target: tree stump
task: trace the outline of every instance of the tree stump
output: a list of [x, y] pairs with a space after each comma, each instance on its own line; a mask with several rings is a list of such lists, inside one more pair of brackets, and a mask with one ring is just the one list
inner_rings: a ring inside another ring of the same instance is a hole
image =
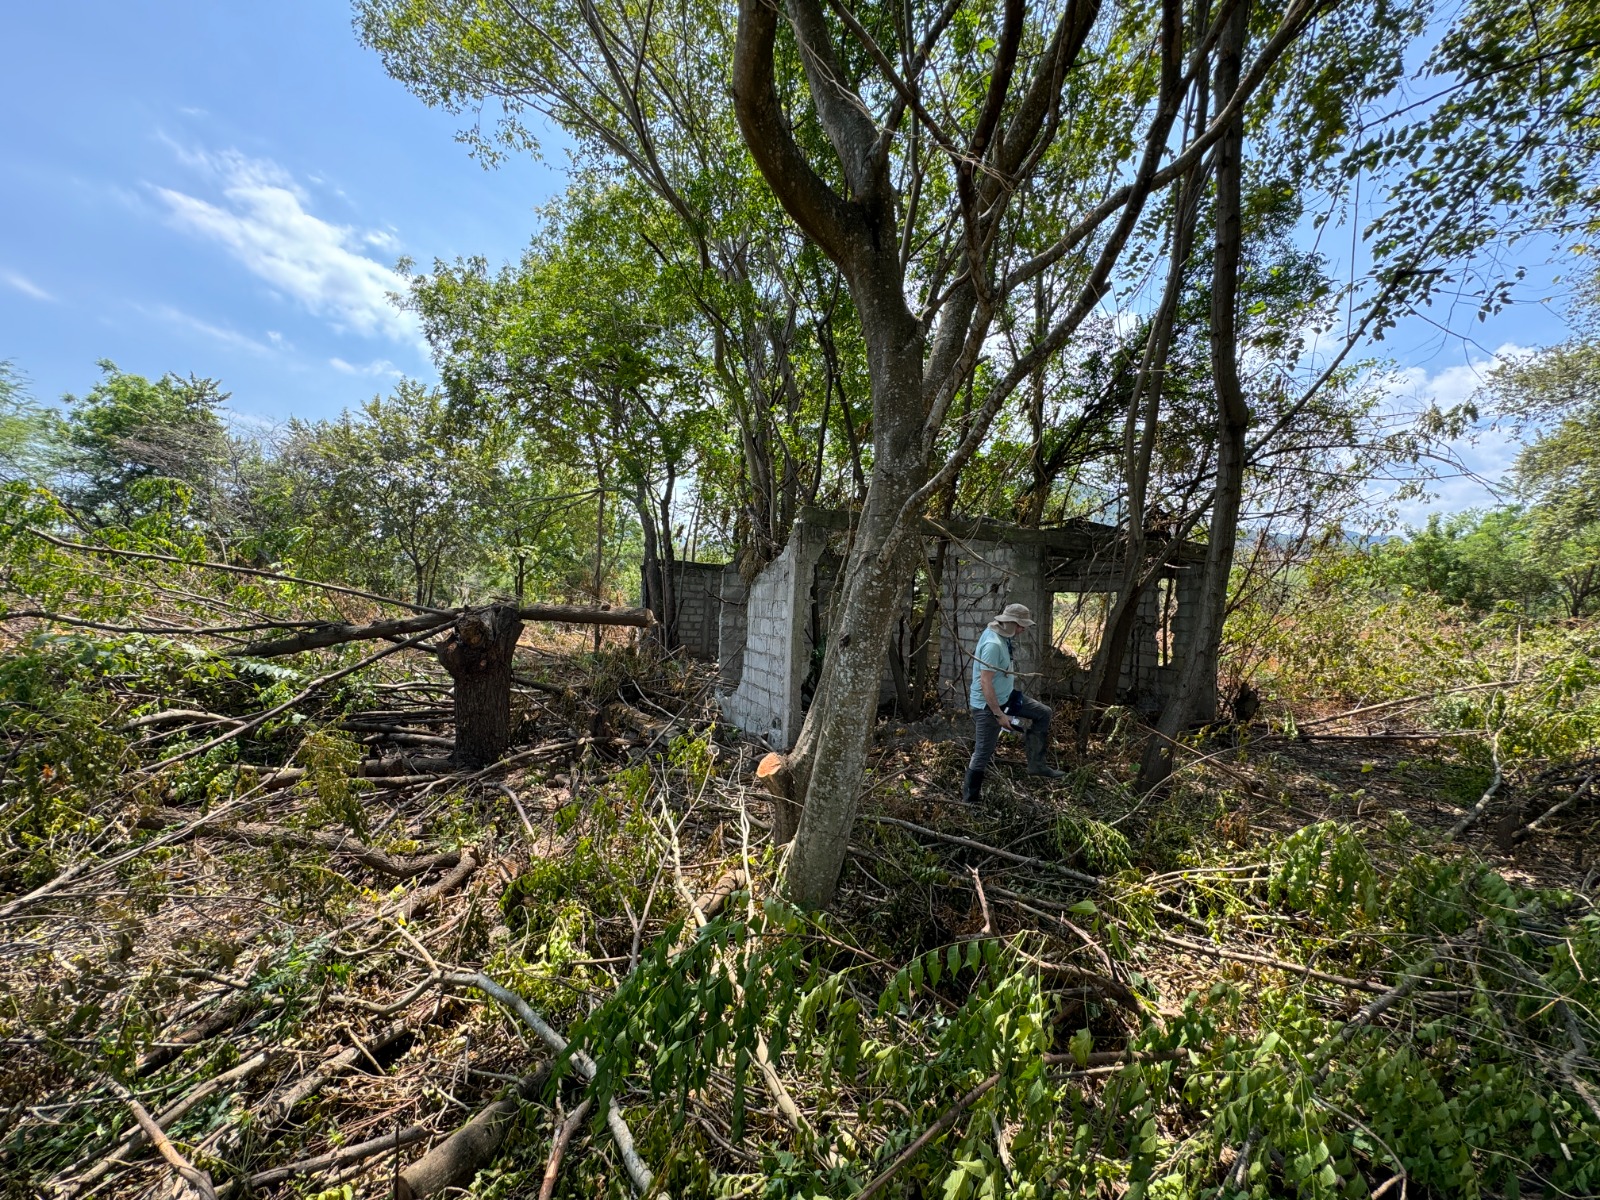
[[510, 744], [510, 693], [514, 649], [523, 626], [514, 603], [464, 609], [440, 650], [440, 660], [454, 680], [454, 696], [456, 739], [454, 757], [465, 766], [482, 767], [498, 760]]
[[786, 756], [776, 753], [768, 753], [758, 765], [755, 774], [773, 798], [772, 842], [776, 846], [785, 845], [792, 841], [797, 831], [800, 817], [801, 805], [793, 796], [793, 776]]

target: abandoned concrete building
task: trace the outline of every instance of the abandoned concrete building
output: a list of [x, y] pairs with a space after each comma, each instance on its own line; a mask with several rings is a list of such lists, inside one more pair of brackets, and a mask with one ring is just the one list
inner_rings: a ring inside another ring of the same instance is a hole
[[[1081, 695], [1105, 609], [1119, 581], [1118, 529], [1089, 521], [1041, 530], [984, 520], [963, 519], [924, 524], [923, 537], [931, 561], [943, 542], [940, 605], [928, 652], [937, 666], [938, 705], [959, 711], [967, 705], [970, 652], [983, 628], [1006, 603], [1019, 602], [1031, 608], [1038, 623], [1017, 638], [1021, 686], [1045, 698]], [[805, 509], [785, 549], [747, 584], [733, 564], [679, 563], [675, 575], [679, 640], [689, 654], [719, 664], [721, 707], [730, 724], [778, 749], [789, 749], [797, 736], [826, 644], [829, 616], [840, 574], [849, 518], [843, 513]], [[1161, 577], [1141, 595], [1118, 685], [1118, 700], [1147, 713], [1159, 710], [1173, 685], [1192, 629], [1191, 589], [1198, 586], [1203, 548], [1185, 543], [1171, 557]], [[905, 616], [896, 627], [902, 653], [907, 652], [916, 597], [908, 592]], [[887, 665], [881, 689], [886, 701], [896, 694]]]

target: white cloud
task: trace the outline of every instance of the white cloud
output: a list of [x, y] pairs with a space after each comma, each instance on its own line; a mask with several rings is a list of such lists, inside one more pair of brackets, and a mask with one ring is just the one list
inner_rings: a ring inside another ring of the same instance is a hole
[[56, 297], [34, 283], [26, 277], [15, 271], [5, 270], [0, 272], [0, 280], [16, 290], [34, 299], [47, 302], [55, 302]]
[[150, 307], [135, 305], [137, 311], [168, 324], [203, 336], [221, 344], [259, 354], [269, 353], [271, 349], [268, 344], [232, 329], [210, 323], [169, 305]]
[[378, 359], [363, 365], [353, 364], [339, 357], [329, 359], [329, 365], [340, 373], [357, 376], [403, 378], [405, 374], [391, 362], [385, 359]]
[[[1503, 480], [1523, 446], [1495, 428], [1485, 413], [1473, 429], [1446, 444], [1445, 451], [1462, 465], [1457, 471], [1438, 463], [1439, 476], [1428, 484], [1429, 499], [1403, 503], [1398, 509], [1402, 522], [1421, 526], [1433, 512], [1450, 513], [1472, 508], [1488, 508], [1504, 501]], [[1446, 410], [1470, 401], [1488, 381], [1489, 375], [1497, 366], [1527, 354], [1527, 349], [1507, 342], [1488, 356], [1479, 355], [1432, 372], [1418, 365], [1393, 371], [1385, 381], [1391, 410], [1397, 415], [1433, 406]]]
[[185, 161], [203, 170], [221, 193], [218, 203], [169, 188], [154, 187], [176, 227], [219, 243], [250, 272], [340, 329], [421, 346], [416, 318], [395, 308], [388, 295], [406, 291], [406, 281], [390, 268], [360, 252], [363, 244], [387, 244], [392, 235], [379, 233], [380, 242], [372, 243], [372, 234], [328, 222], [308, 211], [309, 196], [282, 167], [230, 151], [219, 154], [183, 154]]

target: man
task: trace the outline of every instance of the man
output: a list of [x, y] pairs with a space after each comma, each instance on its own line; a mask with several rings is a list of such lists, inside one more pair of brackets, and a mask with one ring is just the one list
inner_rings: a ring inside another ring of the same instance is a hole
[[976, 645], [969, 699], [975, 726], [975, 747], [963, 783], [962, 800], [976, 803], [1002, 729], [1019, 730], [1018, 719], [1029, 721], [1024, 740], [1029, 775], [1055, 779], [1066, 774], [1045, 763], [1052, 709], [1017, 689], [1014, 671], [1015, 638], [1018, 632], [1035, 624], [1026, 605], [1010, 604], [985, 628]]

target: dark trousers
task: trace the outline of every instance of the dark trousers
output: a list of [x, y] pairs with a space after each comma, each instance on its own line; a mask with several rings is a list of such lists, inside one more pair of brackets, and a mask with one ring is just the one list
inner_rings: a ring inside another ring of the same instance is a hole
[[[1029, 764], [1040, 760], [1047, 747], [1052, 710], [1044, 704], [1026, 695], [1020, 690], [1014, 690], [1002, 706], [1003, 711], [1013, 717], [1026, 719], [1032, 723], [1024, 737]], [[975, 729], [975, 745], [968, 769], [972, 771], [982, 771], [988, 768], [996, 750], [1001, 728], [998, 717], [986, 707], [972, 709]]]

